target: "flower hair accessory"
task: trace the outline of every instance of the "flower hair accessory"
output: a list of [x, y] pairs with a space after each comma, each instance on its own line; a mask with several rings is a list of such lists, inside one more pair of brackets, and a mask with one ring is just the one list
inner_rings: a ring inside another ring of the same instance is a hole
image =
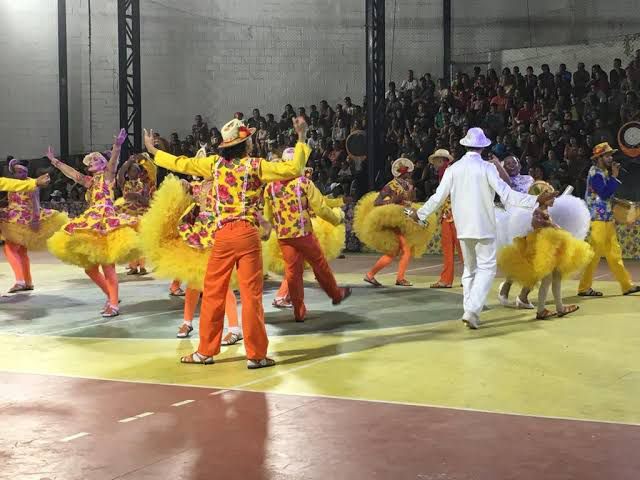
[[233, 119], [221, 128], [222, 141], [219, 145], [220, 148], [226, 148], [234, 146], [247, 140], [252, 135], [255, 133], [256, 129], [247, 127], [243, 122], [237, 119]]

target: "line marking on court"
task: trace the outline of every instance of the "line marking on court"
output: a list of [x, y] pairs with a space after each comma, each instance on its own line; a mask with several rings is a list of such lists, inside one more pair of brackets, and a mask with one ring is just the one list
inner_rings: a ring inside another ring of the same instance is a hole
[[90, 435], [90, 433], [86, 432], [82, 432], [66, 437], [60, 440], [60, 442], [64, 442], [65, 443], [84, 437]]
[[125, 418], [117, 421], [120, 423], [127, 423], [143, 418], [150, 416], [154, 414], [154, 412], [146, 412], [130, 417]]
[[175, 407], [179, 407], [185, 405], [195, 402], [195, 400], [183, 400], [185, 401], [178, 402], [171, 405], [171, 406]]
[[229, 391], [228, 389], [223, 389], [225, 390], [220, 390], [210, 393], [209, 396], [215, 396], [223, 394]]
[[180, 312], [184, 309], [173, 309], [149, 314], [130, 317], [112, 321], [97, 321], [80, 326], [46, 332], [23, 334], [15, 334], [21, 336], [59, 336], [60, 334], [98, 326], [105, 326], [131, 321], [172, 313]]
[[[415, 268], [406, 270], [406, 272], [412, 272], [431, 269], [441, 267], [444, 265], [442, 264], [436, 264], [438, 265], [433, 265]], [[393, 275], [397, 275], [398, 271], [394, 272], [383, 273], [377, 276]]]
[[[555, 420], [608, 424], [625, 426], [640, 427], [640, 422], [631, 422], [607, 420], [595, 418], [584, 418], [556, 416], [515, 412], [509, 411], [491, 410], [454, 406], [423, 403], [375, 399], [300, 392], [293, 393], [289, 392], [264, 390], [242, 389], [240, 385], [231, 387], [183, 384], [120, 379], [50, 373], [15, 371], [3, 369], [0, 373], [7, 373], [21, 375], [43, 376], [115, 382], [149, 386], [160, 386], [211, 390], [215, 389], [230, 392], [234, 391], [274, 395], [323, 398], [337, 400], [406, 406], [433, 408], [498, 415], [504, 415], [520, 417], [526, 417]], [[319, 359], [316, 363], [322, 360], [328, 360], [335, 357], [324, 359]], [[342, 355], [356, 352], [346, 352]], [[259, 380], [264, 381], [268, 376]], [[255, 381], [250, 383], [259, 383]]]
[[120, 423], [128, 423], [137, 420], [137, 418], [135, 417], [128, 417], [117, 421]]
[[146, 412], [136, 415], [136, 418], [144, 418], [149, 416], [154, 415], [155, 412]]

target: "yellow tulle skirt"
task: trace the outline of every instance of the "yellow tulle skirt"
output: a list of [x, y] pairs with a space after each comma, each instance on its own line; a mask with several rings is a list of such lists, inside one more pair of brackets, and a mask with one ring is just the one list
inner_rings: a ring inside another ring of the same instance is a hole
[[[404, 207], [396, 204], [377, 206], [373, 206], [379, 192], [370, 192], [360, 199], [355, 208], [353, 228], [360, 241], [370, 248], [384, 254], [395, 255], [400, 247], [397, 237], [397, 232], [405, 237], [410, 247], [413, 257], [420, 257], [425, 253], [429, 242], [435, 233], [437, 226], [437, 214], [433, 214], [428, 220], [428, 225], [424, 227], [409, 219], [404, 213]], [[415, 204], [414, 207], [418, 208], [422, 205]]]
[[[179, 236], [178, 226], [184, 221], [182, 217], [187, 208], [193, 203], [193, 199], [185, 190], [180, 180], [172, 175], [168, 175], [153, 197], [149, 210], [141, 219], [139, 233], [142, 250], [146, 259], [154, 267], [154, 276], [169, 280], [178, 279], [191, 288], [203, 291], [205, 275], [212, 248], [201, 249], [190, 246]], [[235, 270], [231, 278], [231, 289], [238, 289], [237, 276]], [[268, 253], [263, 243], [263, 266], [267, 267], [269, 260]]]
[[23, 246], [32, 251], [47, 250], [47, 240], [51, 237], [66, 224], [70, 221], [66, 213], [54, 211], [52, 214], [42, 219], [37, 230], [33, 230], [29, 226], [16, 223], [4, 223], [0, 224], [0, 231], [3, 237], [9, 242]]
[[594, 252], [588, 243], [578, 240], [565, 230], [553, 228], [545, 228], [534, 231], [525, 237], [515, 238], [512, 244], [502, 248], [498, 255], [498, 266], [505, 275], [526, 287], [532, 288], [541, 280], [556, 270], [566, 277], [582, 270], [591, 262]]
[[104, 234], [96, 233], [90, 230], [79, 230], [70, 234], [63, 230], [59, 230], [49, 238], [47, 244], [49, 251], [63, 262], [81, 267], [85, 269], [96, 265], [125, 264], [141, 257], [136, 230], [129, 226], [123, 226]]
[[[314, 233], [327, 260], [330, 261], [336, 259], [341, 253], [344, 248], [345, 242], [345, 225], [341, 225], [335, 226], [328, 222], [318, 217], [313, 217], [312, 222]], [[283, 256], [275, 232], [273, 232], [269, 239], [263, 246], [263, 252], [266, 252], [270, 260], [268, 264], [268, 270], [280, 274], [284, 273], [285, 267]], [[305, 264], [305, 268], [309, 268], [309, 264]]]

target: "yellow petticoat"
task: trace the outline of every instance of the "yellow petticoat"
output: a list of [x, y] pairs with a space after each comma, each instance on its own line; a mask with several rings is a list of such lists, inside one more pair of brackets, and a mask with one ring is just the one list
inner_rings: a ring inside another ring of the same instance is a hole
[[23, 246], [32, 251], [47, 250], [47, 241], [50, 237], [64, 226], [70, 220], [65, 212], [53, 212], [51, 215], [41, 220], [38, 230], [32, 230], [29, 226], [16, 223], [4, 223], [0, 224], [0, 230], [3, 237], [9, 242]]
[[555, 270], [559, 271], [564, 278], [582, 270], [589, 264], [593, 257], [594, 253], [588, 243], [578, 240], [565, 230], [553, 228], [545, 228], [534, 231], [525, 237], [515, 238], [512, 244], [502, 248], [498, 255], [498, 265], [504, 275], [531, 289], [541, 280]]
[[[371, 192], [361, 198], [355, 207], [353, 228], [360, 241], [368, 247], [381, 253], [395, 255], [399, 249], [399, 243], [396, 235], [396, 231], [401, 233], [406, 239], [411, 249], [413, 257], [420, 257], [425, 253], [429, 242], [435, 233], [437, 226], [437, 213], [428, 218], [428, 225], [424, 227], [409, 219], [404, 213], [404, 206], [394, 204], [374, 207], [374, 202], [379, 192]], [[418, 208], [422, 205], [415, 204], [414, 208]]]
[[[205, 275], [211, 252], [211, 248], [201, 249], [189, 246], [179, 235], [178, 227], [182, 221], [183, 212], [195, 201], [185, 190], [180, 180], [173, 175], [169, 175], [164, 181], [154, 196], [149, 209], [140, 221], [140, 241], [145, 258], [154, 267], [154, 276], [170, 280], [177, 279], [185, 283], [191, 288], [203, 291]], [[231, 279], [231, 289], [238, 289], [238, 284], [235, 270]], [[263, 265], [267, 264], [268, 260], [263, 243]]]
[[[312, 217], [312, 222], [314, 233], [328, 261], [336, 259], [341, 253], [344, 248], [345, 242], [345, 225], [341, 225], [335, 226], [328, 222], [318, 217]], [[285, 266], [284, 261], [277, 237], [274, 231], [267, 242], [264, 245], [263, 252], [266, 252], [270, 259], [268, 266], [269, 271], [281, 274], [284, 272]], [[305, 264], [305, 268], [309, 268], [309, 264]]]
[[120, 264], [127, 263], [140, 257], [140, 253], [137, 234], [133, 228], [128, 226], [123, 226], [105, 234], [101, 234], [86, 230], [76, 231], [70, 234], [62, 230], [57, 231], [48, 241], [47, 245], [51, 253], [65, 263], [79, 266], [85, 269], [97, 265]]

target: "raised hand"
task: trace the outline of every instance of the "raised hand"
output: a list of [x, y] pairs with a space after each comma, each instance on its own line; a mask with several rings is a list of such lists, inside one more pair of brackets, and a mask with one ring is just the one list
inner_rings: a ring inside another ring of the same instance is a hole
[[36, 184], [39, 188], [46, 187], [50, 182], [50, 178], [49, 174], [44, 174], [36, 179]]
[[303, 139], [306, 138], [306, 132], [308, 127], [306, 122], [304, 118], [302, 117], [296, 117], [291, 121], [293, 121], [293, 125], [294, 129], [298, 135], [299, 139]]
[[155, 155], [155, 153], [159, 150], [155, 147], [154, 132], [152, 129], [148, 131], [145, 128], [143, 137], [145, 146], [147, 150], [151, 155]]
[[48, 146], [46, 153], [47, 158], [53, 163], [56, 160], [54, 152], [51, 146]]
[[123, 129], [125, 128], [121, 129], [118, 135], [115, 139], [114, 142], [117, 146], [121, 146], [125, 141], [127, 137], [127, 133], [125, 129]]

